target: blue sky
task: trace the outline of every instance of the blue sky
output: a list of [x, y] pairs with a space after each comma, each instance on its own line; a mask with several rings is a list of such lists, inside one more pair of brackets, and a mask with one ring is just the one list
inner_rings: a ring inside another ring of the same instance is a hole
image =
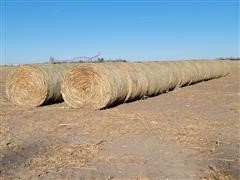
[[220, 57], [239, 56], [239, 2], [230, 0], [220, 1], [213, 1], [209, 0], [195, 1], [186, 0], [180, 1], [173, 0], [165, 1], [147, 0], [112, 1], [108, 0], [102, 1], [58, 1], [49, 0], [35, 1], [18, 1], [1, 1], [1, 24], [2, 64], [23, 63], [32, 63], [48, 61], [49, 57], [53, 56], [59, 59], [68, 59], [79, 56], [92, 56], [101, 51], [101, 57], [113, 59], [120, 58], [133, 61], [138, 60], [163, 60], [178, 59], [201, 58], [213, 58]]

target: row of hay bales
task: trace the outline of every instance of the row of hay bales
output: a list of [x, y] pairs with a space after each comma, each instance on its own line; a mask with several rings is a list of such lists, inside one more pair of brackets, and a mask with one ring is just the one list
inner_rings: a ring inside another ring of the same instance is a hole
[[133, 101], [145, 97], [157, 95], [182, 86], [192, 84], [197, 82], [226, 76], [229, 72], [228, 65], [223, 61], [201, 61], [181, 61], [159, 62], [131, 63], [118, 62], [114, 63], [99, 63], [73, 64], [61, 64], [41, 65], [21, 66], [14, 71], [10, 77], [7, 86], [7, 94], [9, 99], [16, 104], [23, 105], [38, 106], [63, 100], [71, 107], [76, 108], [88, 107], [94, 109], [103, 109], [121, 103]]

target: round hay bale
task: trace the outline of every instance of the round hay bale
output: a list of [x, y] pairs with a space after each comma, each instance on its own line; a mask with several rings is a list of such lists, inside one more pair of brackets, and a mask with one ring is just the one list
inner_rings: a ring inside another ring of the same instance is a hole
[[9, 100], [15, 104], [19, 105], [34, 106], [38, 106], [43, 105], [48, 103], [52, 103], [62, 101], [61, 90], [61, 84], [63, 80], [65, 73], [73, 66], [69, 64], [43, 64], [41, 65], [24, 65], [17, 68], [13, 71], [8, 78], [6, 88], [7, 95]]
[[80, 65], [75, 67], [69, 71], [66, 75], [62, 85], [61, 91], [64, 99], [68, 105], [74, 108], [79, 108], [86, 107], [96, 109], [103, 109], [120, 103], [129, 102], [134, 100], [143, 98], [146, 96], [154, 96], [166, 92], [175, 88], [205, 80], [216, 78], [227, 75], [229, 69], [226, 64], [220, 61], [172, 61], [170, 62], [157, 62], [135, 63], [96, 63]]
[[114, 65], [111, 63], [94, 63], [90, 64], [84, 64], [76, 67], [71, 70], [66, 77], [62, 85], [62, 94], [64, 99], [66, 103], [75, 108], [85, 106], [90, 106], [96, 109], [100, 109], [111, 104], [124, 101], [128, 93], [128, 83], [127, 79], [131, 79], [132, 78], [123, 75], [121, 75], [120, 71], [125, 69], [121, 68], [119, 69], [121, 63]]

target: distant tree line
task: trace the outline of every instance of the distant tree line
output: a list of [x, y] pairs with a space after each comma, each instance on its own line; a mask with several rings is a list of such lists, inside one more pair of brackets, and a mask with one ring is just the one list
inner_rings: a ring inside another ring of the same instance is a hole
[[95, 63], [112, 62], [127, 62], [127, 60], [122, 59], [110, 60], [112, 59], [105, 60], [104, 58], [100, 58], [100, 53], [97, 54], [97, 55], [90, 57], [82, 56], [73, 58], [69, 60], [59, 60], [51, 56], [49, 59], [48, 63], [50, 64], [54, 64], [71, 63], [90, 63], [88, 62]]
[[227, 58], [220, 57], [222, 58], [218, 58], [218, 60], [225, 60], [238, 61], [240, 60], [240, 57], [225, 57]]

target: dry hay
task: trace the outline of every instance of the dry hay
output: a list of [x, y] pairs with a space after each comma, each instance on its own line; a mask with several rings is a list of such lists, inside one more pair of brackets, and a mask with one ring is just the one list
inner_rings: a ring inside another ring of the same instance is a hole
[[7, 95], [9, 100], [18, 105], [39, 106], [48, 103], [56, 102], [62, 100], [60, 89], [61, 89], [60, 85], [66, 72], [72, 65], [68, 64], [40, 64], [38, 65], [27, 65], [21, 66], [17, 68], [9, 75], [6, 88]]
[[142, 175], [139, 176], [135, 177], [134, 176], [133, 180], [148, 180], [150, 179]]
[[147, 161], [144, 157], [140, 156], [130, 155], [125, 154], [123, 155], [111, 155], [107, 154], [109, 155], [105, 155], [98, 157], [96, 157], [96, 161], [99, 162], [108, 162], [106, 163], [121, 162], [127, 164], [146, 164], [147, 162]]
[[220, 170], [215, 168], [217, 167], [208, 166], [208, 168], [205, 172], [205, 175], [201, 178], [204, 180], [235, 180], [235, 178], [227, 173], [225, 170]]
[[68, 105], [74, 108], [89, 107], [95, 109], [102, 109], [121, 103], [128, 102], [148, 96], [154, 96], [168, 91], [175, 88], [205, 80], [217, 78], [227, 75], [229, 71], [229, 69], [226, 63], [222, 61], [185, 61], [179, 62], [158, 62], [136, 63], [112, 63], [86, 64], [77, 66], [67, 73], [63, 82], [61, 91], [64, 99]]
[[96, 154], [98, 153], [101, 148], [101, 145], [97, 144], [76, 144], [74, 145], [68, 144], [62, 143], [64, 144], [50, 144], [49, 148], [51, 151], [51, 153], [47, 152], [44, 154], [34, 158], [30, 159], [28, 163], [29, 169], [49, 169], [47, 170], [56, 169], [60, 169], [68, 167], [84, 167], [88, 166], [89, 161], [93, 159]]

